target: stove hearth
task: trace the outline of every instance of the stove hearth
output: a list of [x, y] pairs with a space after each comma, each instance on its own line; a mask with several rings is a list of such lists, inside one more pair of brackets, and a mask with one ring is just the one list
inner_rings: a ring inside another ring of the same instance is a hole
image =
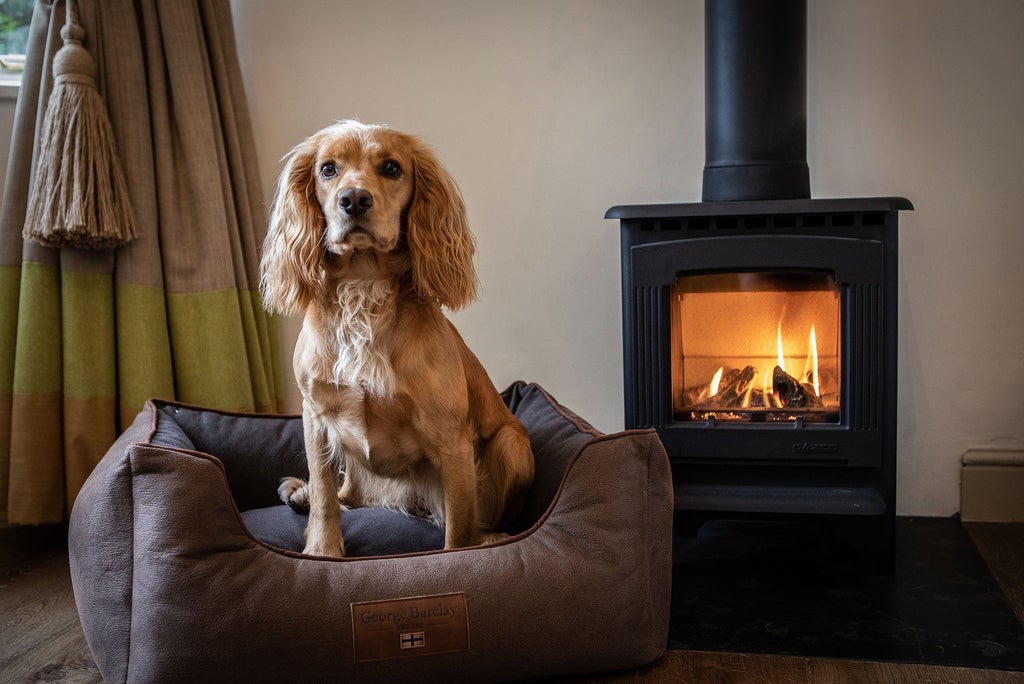
[[810, 199], [806, 158], [805, 45], [805, 0], [706, 0], [707, 155], [702, 203], [614, 206], [605, 217], [620, 220], [626, 428], [656, 428], [670, 456], [676, 494], [677, 536], [692, 536], [703, 522], [713, 519], [805, 519], [827, 524], [837, 536], [855, 546], [867, 566], [892, 571], [895, 486], [898, 211], [914, 208], [900, 197]]

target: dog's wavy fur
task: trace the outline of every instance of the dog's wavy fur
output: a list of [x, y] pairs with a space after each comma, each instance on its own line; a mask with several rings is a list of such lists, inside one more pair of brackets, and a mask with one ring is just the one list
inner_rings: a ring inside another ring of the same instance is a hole
[[459, 189], [431, 151], [418, 138], [384, 127], [343, 120], [312, 135], [289, 152], [277, 187], [261, 264], [261, 289], [265, 305], [274, 312], [305, 315], [294, 353], [294, 370], [302, 397], [304, 436], [310, 475], [308, 483], [287, 477], [278, 489], [283, 500], [296, 508], [309, 507], [305, 553], [324, 556], [345, 555], [340, 523], [341, 507], [383, 506], [424, 515], [444, 527], [446, 549], [492, 540], [503, 523], [516, 514], [533, 479], [534, 463], [527, 433], [503, 403], [489, 377], [440, 308], [459, 309], [475, 298], [477, 283], [472, 260], [475, 247]]

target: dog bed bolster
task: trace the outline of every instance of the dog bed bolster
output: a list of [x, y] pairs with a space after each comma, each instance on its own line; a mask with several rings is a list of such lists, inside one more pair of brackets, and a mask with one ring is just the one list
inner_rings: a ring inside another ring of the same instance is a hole
[[[250, 528], [251, 511], [272, 507], [278, 478], [303, 472], [301, 421], [295, 417], [247, 416], [151, 401], [91, 475], [73, 509], [69, 539], [74, 590], [87, 639], [106, 682], [307, 681], [441, 681], [456, 677], [474, 681], [491, 681], [638, 667], [662, 655], [666, 644], [671, 570], [672, 489], [666, 453], [653, 430], [602, 435], [555, 402], [538, 386], [517, 383], [503, 395], [530, 433], [537, 456], [538, 479], [514, 535], [498, 543], [463, 549], [328, 559], [306, 556], [259, 539]], [[394, 513], [376, 511], [363, 521], [369, 530], [380, 526], [373, 516]], [[173, 419], [180, 431], [161, 424]]]

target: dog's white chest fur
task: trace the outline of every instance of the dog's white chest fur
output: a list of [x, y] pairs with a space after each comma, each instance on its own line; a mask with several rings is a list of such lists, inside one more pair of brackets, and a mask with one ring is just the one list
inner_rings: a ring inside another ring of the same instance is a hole
[[331, 319], [321, 323], [329, 329], [320, 339], [331, 345], [330, 353], [324, 356], [333, 363], [322, 379], [338, 385], [361, 389], [368, 395], [377, 398], [389, 398], [395, 395], [395, 378], [390, 359], [391, 350], [385, 342], [390, 338], [385, 332], [393, 325], [395, 286], [390, 280], [366, 280], [340, 283], [336, 291], [337, 306]]

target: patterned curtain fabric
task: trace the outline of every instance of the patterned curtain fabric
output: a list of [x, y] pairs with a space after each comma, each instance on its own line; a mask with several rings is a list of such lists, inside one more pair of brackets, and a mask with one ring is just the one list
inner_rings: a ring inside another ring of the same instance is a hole
[[95, 252], [41, 247], [21, 239], [41, 122], [52, 83], [52, 63], [65, 19], [64, 3], [37, 0], [0, 213], [0, 518], [16, 524], [64, 521], [86, 476], [149, 396], [232, 410], [277, 411], [281, 395], [276, 326], [258, 303], [258, 251], [265, 229], [265, 213], [249, 117], [243, 91], [228, 0], [78, 0], [80, 20], [87, 34], [84, 43], [98, 63], [97, 83], [106, 102], [135, 217], [138, 240], [117, 251]]

